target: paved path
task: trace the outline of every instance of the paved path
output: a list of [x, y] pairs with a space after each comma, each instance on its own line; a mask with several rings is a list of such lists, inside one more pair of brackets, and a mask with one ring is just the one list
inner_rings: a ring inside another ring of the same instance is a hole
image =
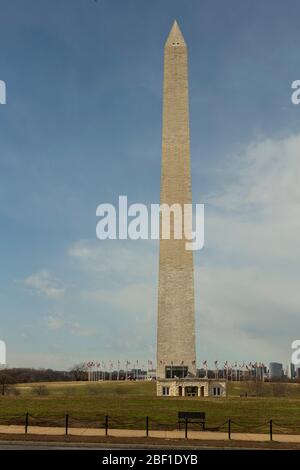
[[[188, 431], [188, 438], [199, 440], [224, 441], [228, 440], [228, 435], [226, 432], [194, 431]], [[28, 434], [38, 435], [61, 436], [65, 434], [65, 429], [61, 427], [28, 426]], [[268, 434], [246, 433], [231, 433], [231, 439], [234, 440], [258, 442], [268, 442], [270, 439]], [[68, 433], [74, 436], [105, 436], [105, 429], [87, 428], [69, 428]], [[174, 431], [160, 431], [149, 430], [149, 437], [156, 438], [179, 439], [185, 439], [185, 432], [173, 430]], [[145, 437], [145, 430], [111, 429], [109, 429], [108, 435], [114, 437]], [[24, 426], [16, 425], [0, 425], [0, 434], [24, 434]], [[273, 441], [279, 442], [296, 443], [300, 443], [300, 435], [273, 434]]]

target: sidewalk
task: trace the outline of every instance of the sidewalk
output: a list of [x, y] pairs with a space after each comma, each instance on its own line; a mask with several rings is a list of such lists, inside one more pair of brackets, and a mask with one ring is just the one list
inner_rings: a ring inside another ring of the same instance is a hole
[[[224, 432], [196, 431], [188, 431], [188, 438], [197, 440], [226, 441], [228, 440], [228, 433]], [[27, 435], [39, 435], [60, 436], [65, 435], [65, 429], [62, 427], [53, 427], [29, 426]], [[249, 433], [231, 433], [231, 440], [258, 442], [267, 442], [271, 439], [268, 434]], [[68, 435], [79, 436], [98, 436], [105, 437], [105, 429], [87, 428], [68, 428]], [[117, 437], [146, 437], [145, 430], [111, 429], [109, 429], [108, 436]], [[149, 437], [156, 438], [176, 439], [185, 438], [185, 432], [173, 430], [174, 431], [160, 431], [149, 430]], [[273, 441], [285, 443], [300, 443], [300, 435], [273, 434]], [[24, 426], [16, 425], [0, 425], [0, 434], [24, 434]]]

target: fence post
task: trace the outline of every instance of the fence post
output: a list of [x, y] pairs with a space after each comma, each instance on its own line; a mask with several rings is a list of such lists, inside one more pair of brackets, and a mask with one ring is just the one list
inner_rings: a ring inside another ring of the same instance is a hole
[[68, 431], [69, 419], [69, 414], [66, 414], [65, 419], [65, 435], [68, 435]]
[[185, 418], [185, 438], [189, 437], [188, 436], [188, 420], [189, 419]]
[[231, 419], [229, 419], [228, 422], [228, 438], [230, 441], [231, 437]]
[[273, 436], [273, 420], [271, 419], [269, 424], [270, 428], [270, 439], [272, 442]]
[[106, 415], [105, 418], [105, 436], [108, 436], [108, 415]]
[[27, 434], [28, 430], [29, 415], [28, 411], [25, 416], [25, 434]]
[[146, 437], [150, 436], [149, 435], [149, 418], [150, 417], [146, 416]]

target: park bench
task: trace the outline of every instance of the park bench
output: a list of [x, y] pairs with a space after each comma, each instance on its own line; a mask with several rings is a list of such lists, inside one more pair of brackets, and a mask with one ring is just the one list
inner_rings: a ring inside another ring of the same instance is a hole
[[187, 412], [181, 411], [179, 412], [178, 413], [178, 427], [180, 431], [180, 428], [181, 424], [193, 424], [200, 424], [202, 425], [202, 429], [205, 430], [205, 413], [203, 412]]

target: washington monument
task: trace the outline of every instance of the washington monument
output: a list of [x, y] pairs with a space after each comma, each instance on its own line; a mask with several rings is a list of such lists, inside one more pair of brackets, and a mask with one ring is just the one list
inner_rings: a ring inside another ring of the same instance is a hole
[[[163, 239], [160, 233], [158, 308], [157, 354], [157, 379], [164, 378], [192, 376], [196, 374], [195, 320], [193, 251], [188, 251], [185, 246], [186, 238], [174, 239], [174, 227], [171, 223], [170, 239]], [[188, 82], [188, 57], [186, 43], [178, 25], [175, 20], [166, 42], [164, 52], [163, 118], [161, 184], [160, 203], [169, 205], [178, 204], [183, 208], [184, 204], [192, 204], [190, 164], [189, 109]]]

